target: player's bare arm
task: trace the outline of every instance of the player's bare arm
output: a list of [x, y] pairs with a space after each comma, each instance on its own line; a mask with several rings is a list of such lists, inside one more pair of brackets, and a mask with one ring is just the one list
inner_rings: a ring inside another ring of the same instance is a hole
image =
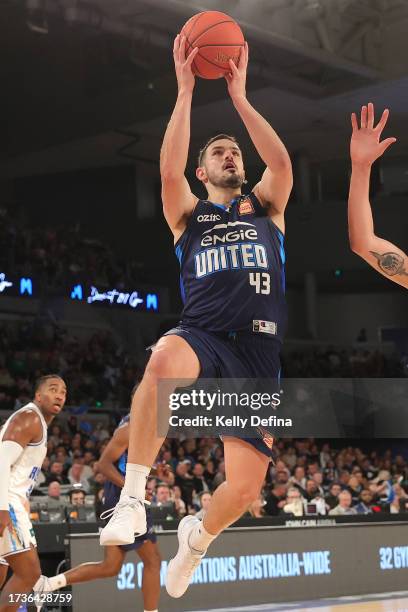
[[240, 54], [238, 66], [230, 59], [231, 73], [226, 75], [228, 90], [234, 105], [245, 125], [252, 141], [258, 153], [265, 164], [266, 168], [260, 182], [252, 189], [260, 202], [269, 209], [271, 215], [282, 231], [284, 230], [284, 213], [293, 184], [292, 166], [288, 152], [277, 134], [266, 120], [255, 110], [246, 97], [246, 77], [248, 61], [248, 46], [246, 42]]
[[190, 121], [192, 97], [195, 81], [191, 66], [198, 49], [194, 50], [186, 60], [185, 53], [185, 38], [178, 35], [174, 41], [173, 54], [178, 86], [177, 100], [163, 139], [160, 157], [160, 169], [162, 185], [162, 197], [164, 213], [167, 222], [174, 235], [175, 242], [184, 230], [188, 218], [195, 206], [197, 199], [192, 193], [185, 175], [190, 139]]
[[392, 137], [380, 141], [381, 135], [387, 123], [389, 111], [385, 109], [380, 120], [375, 127], [374, 122], [374, 105], [370, 103], [361, 109], [360, 126], [354, 112], [351, 117], [352, 127], [352, 135], [350, 149], [352, 168], [348, 206], [348, 215], [349, 237], [351, 249], [379, 272], [393, 281], [408, 288], [408, 256], [400, 249], [390, 242], [377, 236], [375, 232], [369, 194], [371, 167], [375, 160], [379, 158], [396, 139]]
[[10, 472], [12, 466], [18, 459], [26, 446], [32, 442], [39, 442], [42, 438], [42, 427], [40, 419], [37, 413], [31, 410], [27, 410], [15, 416], [8, 426], [0, 443], [0, 463], [1, 467], [0, 482], [0, 538], [5, 530], [4, 529], [11, 525], [11, 521], [8, 509], [8, 495]]
[[125, 480], [121, 473], [118, 471], [114, 464], [127, 449], [129, 442], [129, 425], [126, 424], [118, 429], [117, 429], [105, 448], [98, 462], [98, 471], [102, 473], [109, 481], [122, 488]]

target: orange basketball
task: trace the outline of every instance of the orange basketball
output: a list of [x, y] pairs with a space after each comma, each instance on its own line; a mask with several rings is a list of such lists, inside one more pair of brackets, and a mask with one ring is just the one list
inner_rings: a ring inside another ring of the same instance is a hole
[[195, 15], [186, 22], [179, 34], [186, 36], [186, 58], [196, 46], [200, 48], [192, 64], [192, 69], [194, 74], [206, 79], [217, 79], [223, 77], [229, 70], [229, 59], [232, 59], [237, 65], [241, 50], [244, 45], [244, 36], [238, 24], [227, 14], [217, 11], [205, 11]]

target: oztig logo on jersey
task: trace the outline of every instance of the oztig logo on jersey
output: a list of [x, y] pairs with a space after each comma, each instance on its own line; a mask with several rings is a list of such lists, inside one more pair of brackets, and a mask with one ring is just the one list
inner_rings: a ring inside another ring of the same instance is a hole
[[197, 222], [204, 222], [219, 221], [221, 220], [221, 216], [213, 213], [212, 214], [208, 214], [200, 215], [197, 217]]

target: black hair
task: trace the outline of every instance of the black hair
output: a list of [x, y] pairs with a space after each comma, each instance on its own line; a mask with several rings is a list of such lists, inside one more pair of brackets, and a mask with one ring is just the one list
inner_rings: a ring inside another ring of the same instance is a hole
[[61, 376], [57, 374], [47, 374], [49, 375], [44, 375], [37, 379], [34, 385], [34, 389], [33, 391], [34, 395], [35, 395], [42, 385], [46, 383], [47, 381], [51, 379], [56, 378], [64, 382]]
[[203, 146], [200, 150], [198, 156], [198, 166], [201, 167], [204, 156], [206, 151], [211, 144], [216, 141], [219, 140], [223, 139], [230, 140], [236, 144], [239, 148], [239, 144], [237, 140], [234, 136], [225, 134], [224, 133], [220, 133], [210, 138]]
[[85, 499], [86, 495], [86, 493], [84, 489], [77, 487], [79, 488], [74, 488], [69, 491], [69, 494], [68, 492], [70, 503], [72, 500], [72, 498], [73, 494], [78, 493], [83, 493]]

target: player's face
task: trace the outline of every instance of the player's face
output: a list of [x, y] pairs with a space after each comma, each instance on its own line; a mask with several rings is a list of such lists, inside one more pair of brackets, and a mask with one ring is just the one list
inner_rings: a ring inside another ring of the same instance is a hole
[[205, 178], [214, 186], [228, 189], [241, 187], [245, 178], [244, 166], [241, 152], [237, 144], [232, 141], [225, 139], [213, 141], [206, 151], [203, 162], [203, 178]]
[[51, 378], [43, 383], [37, 392], [35, 398], [38, 405], [46, 415], [57, 416], [63, 409], [66, 399], [67, 392], [65, 382], [58, 378]]

